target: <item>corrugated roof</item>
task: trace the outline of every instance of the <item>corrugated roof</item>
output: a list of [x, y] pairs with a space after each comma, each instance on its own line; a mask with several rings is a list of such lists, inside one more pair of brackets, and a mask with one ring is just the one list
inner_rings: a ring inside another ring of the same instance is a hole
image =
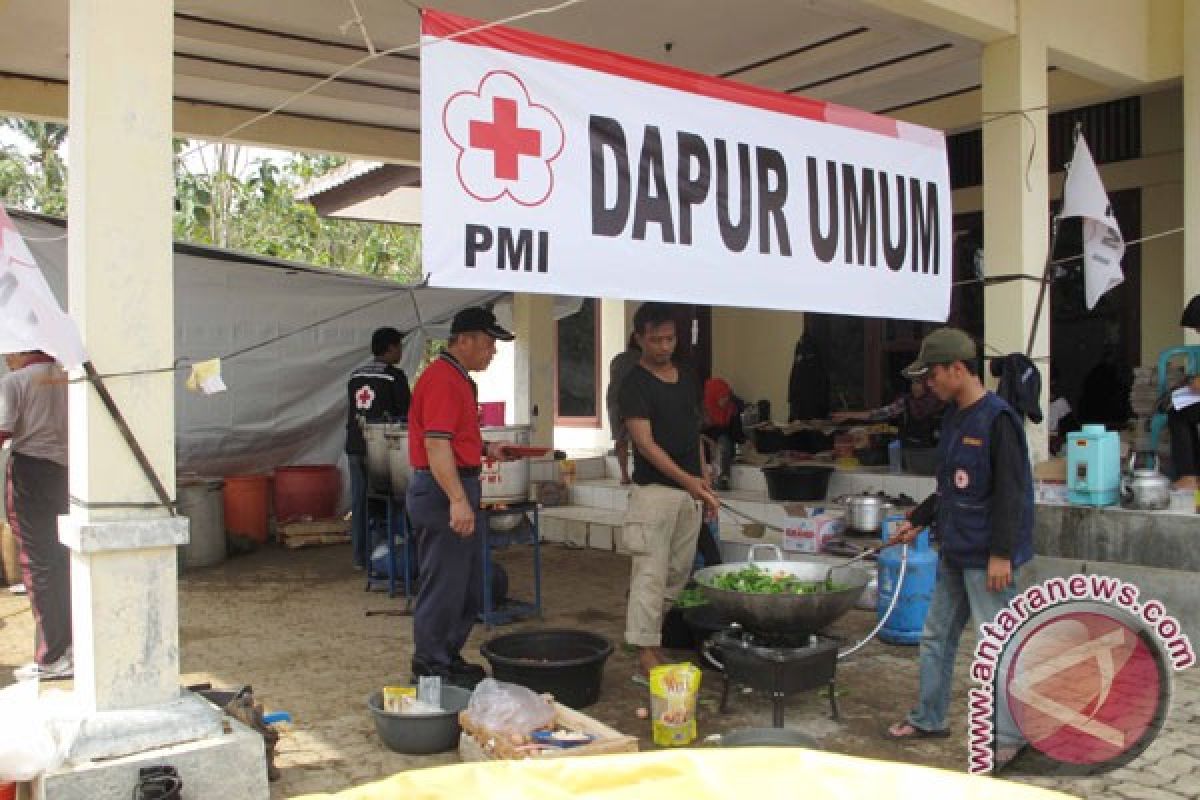
[[315, 197], [366, 175], [379, 169], [385, 165], [381, 162], [354, 161], [343, 165], [320, 177], [308, 182], [295, 193], [296, 200], [310, 200]]

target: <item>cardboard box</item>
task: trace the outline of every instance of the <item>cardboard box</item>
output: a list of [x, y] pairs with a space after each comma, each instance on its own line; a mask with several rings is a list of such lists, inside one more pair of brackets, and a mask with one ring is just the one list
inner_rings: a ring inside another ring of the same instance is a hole
[[494, 733], [474, 724], [466, 710], [460, 713], [459, 717], [463, 730], [459, 746], [459, 758], [465, 762], [511, 759], [536, 758], [555, 758], [615, 753], [638, 752], [638, 741], [636, 737], [626, 735], [580, 712], [555, 702], [555, 721], [558, 726], [592, 735], [595, 739], [589, 744], [567, 748], [554, 748], [542, 750], [535, 754], [517, 751], [507, 735]]
[[1035, 480], [1064, 483], [1066, 482], [1067, 465], [1065, 457], [1058, 457], [1046, 461], [1040, 462], [1034, 466], [1034, 472], [1033, 476]]
[[802, 517], [789, 516], [785, 520], [782, 546], [784, 551], [810, 553], [820, 553], [831, 539], [840, 536], [844, 533], [844, 519], [830, 514], [820, 513]]

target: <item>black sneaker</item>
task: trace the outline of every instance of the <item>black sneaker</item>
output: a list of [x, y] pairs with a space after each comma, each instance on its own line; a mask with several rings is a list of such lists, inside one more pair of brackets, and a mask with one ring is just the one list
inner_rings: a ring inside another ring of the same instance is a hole
[[412, 664], [413, 672], [412, 681], [414, 685], [418, 683], [420, 677], [436, 676], [442, 678], [442, 683], [473, 691], [475, 687], [486, 675], [482, 667], [462, 661], [462, 666], [452, 664], [449, 668], [441, 667], [431, 667], [419, 660], [414, 658]]
[[487, 677], [487, 673], [484, 667], [480, 665], [468, 662], [460, 657], [453, 662], [450, 667], [451, 674], [457, 676], [473, 681], [472, 687]]

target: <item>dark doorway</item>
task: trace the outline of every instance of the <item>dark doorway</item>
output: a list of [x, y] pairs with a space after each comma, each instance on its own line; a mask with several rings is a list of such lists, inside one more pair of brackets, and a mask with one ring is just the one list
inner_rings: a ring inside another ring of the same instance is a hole
[[677, 360], [690, 366], [696, 374], [701, 385], [712, 375], [712, 315], [710, 306], [703, 305], [673, 304], [677, 337], [676, 356]]
[[[1101, 297], [1095, 308], [1086, 309], [1082, 261], [1082, 224], [1078, 217], [1061, 221], [1054, 260], [1072, 259], [1055, 267], [1051, 292], [1051, 355], [1059, 390], [1067, 399], [1081, 421], [1120, 426], [1131, 414], [1128, 399], [1133, 367], [1140, 365], [1140, 247], [1127, 248], [1122, 263], [1124, 282]], [[1109, 200], [1125, 241], [1141, 237], [1141, 191], [1136, 189], [1110, 193]]]

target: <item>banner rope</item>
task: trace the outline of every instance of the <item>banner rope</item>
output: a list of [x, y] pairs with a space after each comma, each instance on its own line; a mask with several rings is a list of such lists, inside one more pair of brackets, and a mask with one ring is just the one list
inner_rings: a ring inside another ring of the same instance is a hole
[[[287, 97], [266, 111], [260, 113], [218, 135], [217, 140], [230, 138], [252, 126], [282, 111], [298, 100], [311, 94], [325, 85], [366, 64], [382, 57], [423, 50], [427, 45], [419, 40], [414, 43], [406, 44], [369, 54], [339, 69], [299, 91]], [[499, 26], [506, 25], [536, 16], [558, 13], [588, 0], [563, 0], [557, 4], [536, 8], [500, 19], [455, 32], [430, 43], [434, 45], [444, 41], [466, 37]], [[213, 145], [216, 141], [204, 143], [176, 157], [182, 159]], [[363, 23], [364, 36], [366, 31]]]
[[[1022, 273], [1007, 274], [968, 279], [953, 282], [952, 286], [956, 287], [981, 283], [985, 284], [1009, 282], [1015, 280], [1029, 280], [1035, 282], [1040, 282], [1038, 276]], [[1181, 226], [1125, 242], [1127, 248], [1164, 237], [1183, 233], [1185, 228]], [[1064, 265], [1082, 260], [1084, 256], [1080, 254], [1051, 261], [1050, 266]], [[1051, 278], [1046, 282], [1052, 282]]]

